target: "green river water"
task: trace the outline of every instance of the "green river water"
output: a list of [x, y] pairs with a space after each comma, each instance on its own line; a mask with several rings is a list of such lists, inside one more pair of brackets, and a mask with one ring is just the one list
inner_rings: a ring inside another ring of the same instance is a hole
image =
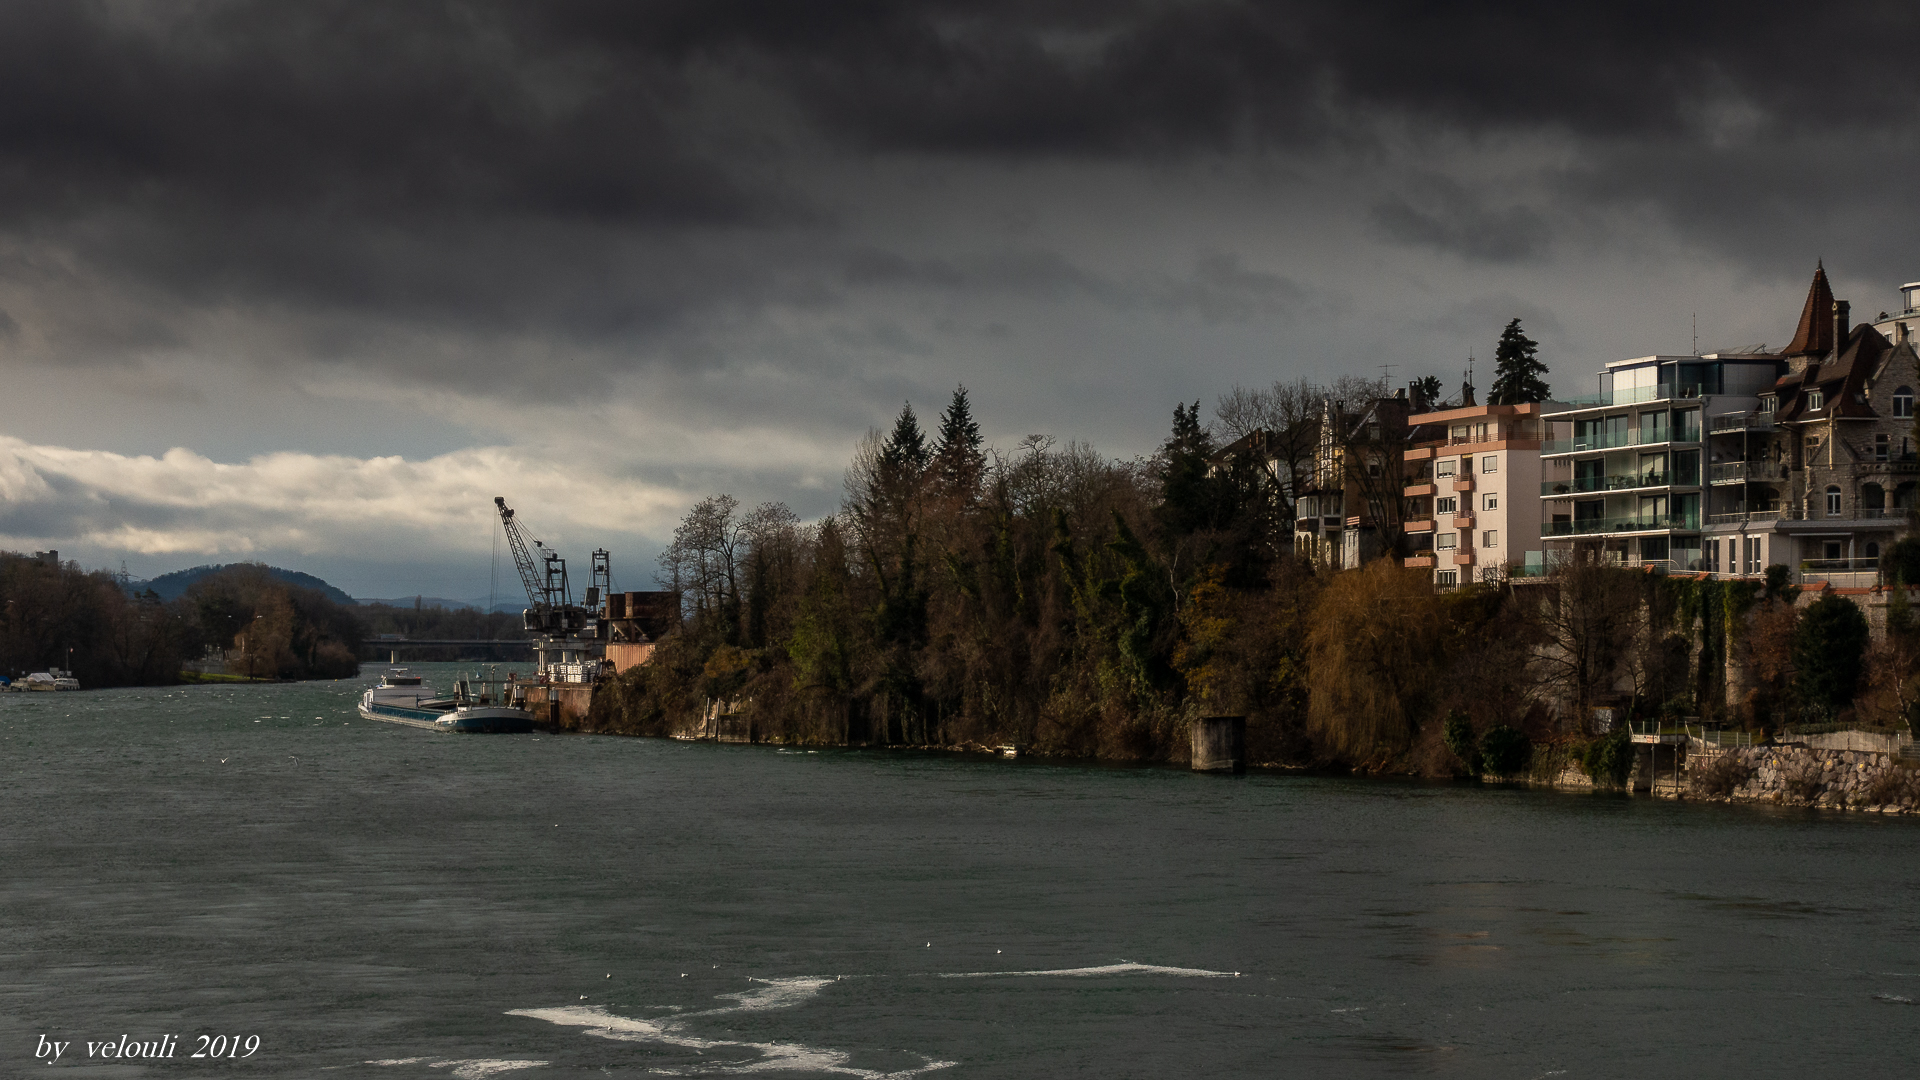
[[[390, 1080], [675, 1075], [1018, 1077], [1893, 1077], [1915, 1072], [1920, 1021], [1920, 822], [1909, 819], [1404, 782], [1276, 775], [1217, 778], [1178, 771], [869, 751], [803, 751], [580, 736], [456, 736], [359, 720], [353, 707], [366, 681], [0, 695], [0, 1074], [7, 1076], [307, 1076]], [[171, 1060], [101, 1058], [97, 1045], [165, 1036], [179, 1038]], [[204, 1036], [236, 1038], [252, 1056], [193, 1059]], [[51, 1042], [69, 1043], [56, 1064], [38, 1055]], [[458, 667], [422, 665], [444, 684]]]

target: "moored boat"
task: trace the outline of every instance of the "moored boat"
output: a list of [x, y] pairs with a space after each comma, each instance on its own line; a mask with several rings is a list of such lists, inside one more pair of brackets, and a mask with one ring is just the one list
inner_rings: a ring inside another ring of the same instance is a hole
[[46, 672], [37, 672], [29, 674], [25, 681], [27, 690], [47, 692], [58, 691], [76, 691], [81, 689], [80, 683], [69, 672], [54, 668]]
[[435, 697], [421, 676], [398, 667], [386, 673], [379, 684], [363, 693], [359, 711], [364, 718], [441, 731], [465, 733], [523, 733], [532, 731], [533, 715], [526, 710], [512, 706], [508, 693], [493, 694], [491, 687], [508, 685], [489, 679], [459, 679], [453, 697]]

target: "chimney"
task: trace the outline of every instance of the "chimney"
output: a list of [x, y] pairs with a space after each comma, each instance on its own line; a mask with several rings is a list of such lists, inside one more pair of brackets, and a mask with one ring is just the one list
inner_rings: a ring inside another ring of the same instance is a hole
[[1834, 352], [1836, 357], [1844, 347], [1851, 329], [1850, 320], [1850, 302], [1843, 300], [1836, 300], [1834, 304], [1834, 314], [1835, 336]]

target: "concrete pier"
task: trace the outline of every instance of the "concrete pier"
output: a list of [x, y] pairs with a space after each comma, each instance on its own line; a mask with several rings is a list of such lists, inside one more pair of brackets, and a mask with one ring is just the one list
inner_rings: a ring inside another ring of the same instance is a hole
[[1191, 738], [1191, 766], [1194, 771], [1209, 772], [1243, 773], [1245, 769], [1245, 716], [1213, 716], [1196, 719], [1190, 726]]

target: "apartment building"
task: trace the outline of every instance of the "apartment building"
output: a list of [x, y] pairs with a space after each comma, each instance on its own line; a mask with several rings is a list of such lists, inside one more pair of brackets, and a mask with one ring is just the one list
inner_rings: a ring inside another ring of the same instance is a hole
[[1471, 582], [1496, 583], [1508, 577], [1512, 566], [1522, 563], [1527, 552], [1542, 550], [1542, 445], [1549, 431], [1542, 404], [1472, 405], [1411, 415], [1408, 423], [1426, 438], [1411, 444], [1404, 454], [1406, 566], [1431, 569], [1436, 588], [1446, 589]]
[[1543, 448], [1542, 498], [1547, 502], [1544, 542], [1548, 551], [1586, 548], [1618, 563], [1684, 570], [1702, 567], [1707, 484], [1703, 466], [1709, 416], [1751, 414], [1785, 368], [1781, 359], [1773, 354], [1717, 353], [1698, 356], [1655, 355], [1611, 362], [1599, 376], [1599, 393], [1560, 405], [1544, 419], [1565, 428], [1564, 437], [1549, 440]]
[[1548, 502], [1544, 542], [1550, 550], [1585, 547], [1622, 563], [1753, 577], [1775, 564], [1791, 566], [1795, 580], [1857, 585], [1874, 583], [1879, 554], [1897, 535], [1916, 500], [1920, 474], [1914, 438], [1914, 396], [1920, 377], [1911, 335], [1920, 283], [1904, 286], [1904, 312], [1853, 327], [1848, 302], [1834, 300], [1823, 267], [1816, 270], [1797, 328], [1785, 349], [1686, 356], [1648, 356], [1607, 364], [1597, 395], [1556, 408], [1544, 418], [1569, 430], [1543, 447], [1543, 496]]

